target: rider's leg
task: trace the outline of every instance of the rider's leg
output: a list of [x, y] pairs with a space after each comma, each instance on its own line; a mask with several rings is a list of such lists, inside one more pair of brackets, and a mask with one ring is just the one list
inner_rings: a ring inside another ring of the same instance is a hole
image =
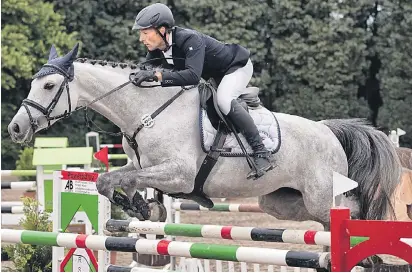
[[249, 114], [236, 100], [241, 94], [241, 92], [245, 89], [251, 78], [253, 73], [253, 66], [250, 60], [244, 67], [238, 69], [232, 73], [224, 76], [219, 86], [217, 91], [218, 105], [222, 112], [229, 117], [232, 122], [243, 135], [253, 150], [254, 154], [254, 161], [257, 167], [258, 173], [253, 170], [247, 174], [247, 178], [258, 177], [262, 176], [267, 171], [273, 168], [273, 159], [271, 154], [265, 147], [260, 136], [257, 128], [252, 118]]

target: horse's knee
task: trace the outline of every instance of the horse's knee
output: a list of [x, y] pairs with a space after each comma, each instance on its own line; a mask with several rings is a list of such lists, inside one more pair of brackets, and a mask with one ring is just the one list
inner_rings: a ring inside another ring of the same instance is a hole
[[112, 197], [113, 190], [113, 186], [111, 185], [110, 180], [107, 173], [104, 173], [99, 176], [96, 182], [96, 186], [98, 193], [107, 197], [110, 198]]

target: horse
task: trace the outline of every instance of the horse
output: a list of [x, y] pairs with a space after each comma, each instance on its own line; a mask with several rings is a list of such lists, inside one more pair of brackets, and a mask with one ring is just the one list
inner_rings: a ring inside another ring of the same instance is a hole
[[[127, 84], [130, 80], [130, 73], [139, 71], [139, 65], [82, 59], [77, 58], [78, 44], [64, 56], [58, 56], [56, 49], [52, 45], [48, 61], [34, 77], [29, 94], [8, 126], [9, 135], [15, 143], [29, 143], [34, 134], [53, 125], [57, 121], [65, 118], [78, 109], [91, 109], [104, 116], [120, 128], [123, 135], [122, 141], [125, 153], [132, 161], [121, 168], [100, 175], [97, 182], [98, 192], [115, 204], [126, 203], [136, 207], [150, 205], [150, 220], [156, 221], [164, 211], [160, 204], [138, 199], [138, 190], [154, 188], [166, 194], [193, 192], [196, 175], [207, 153], [201, 146], [199, 86], [183, 87], [163, 87], [154, 82], [140, 85]], [[271, 112], [278, 125], [271, 130], [278, 130], [280, 147], [274, 153], [276, 167], [257, 180], [247, 180], [246, 175], [250, 167], [243, 156], [220, 157], [205, 183], [203, 190], [209, 198], [237, 198], [258, 197], [259, 206], [264, 212], [281, 220], [305, 221], [310, 220], [319, 222], [328, 229], [330, 222], [330, 209], [332, 205], [332, 180], [334, 171], [359, 183], [358, 187], [350, 191], [342, 197], [341, 205], [351, 208], [351, 216], [356, 219], [384, 219], [391, 206], [390, 199], [400, 179], [401, 166], [394, 147], [387, 136], [362, 119], [331, 119], [314, 121], [291, 114]], [[173, 101], [153, 118], [150, 114], [162, 106], [174, 96]], [[259, 111], [270, 111], [261, 106], [247, 109], [251, 115]], [[139, 144], [131, 147], [130, 142]], [[124, 192], [119, 196], [120, 189]]]

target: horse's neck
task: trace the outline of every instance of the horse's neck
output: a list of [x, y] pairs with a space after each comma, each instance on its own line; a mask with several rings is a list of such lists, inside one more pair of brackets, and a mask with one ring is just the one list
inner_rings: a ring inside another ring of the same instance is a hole
[[[179, 87], [173, 88], [139, 88], [130, 83], [125, 87], [94, 103], [88, 107], [101, 114], [118, 126], [121, 130], [131, 134], [141, 122], [141, 117], [145, 114], [151, 114], [181, 89]], [[92, 101], [120, 85], [128, 81], [128, 77], [131, 70], [130, 68], [115, 68], [104, 66], [75, 62], [76, 87], [79, 91], [79, 106], [86, 105]], [[182, 107], [186, 107], [185, 102], [181, 100], [175, 103], [182, 104]]]

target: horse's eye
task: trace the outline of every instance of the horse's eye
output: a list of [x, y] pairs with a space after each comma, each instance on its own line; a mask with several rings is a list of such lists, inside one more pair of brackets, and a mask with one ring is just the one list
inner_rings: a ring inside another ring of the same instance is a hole
[[49, 90], [53, 89], [54, 85], [53, 83], [47, 83], [44, 85], [44, 89]]

